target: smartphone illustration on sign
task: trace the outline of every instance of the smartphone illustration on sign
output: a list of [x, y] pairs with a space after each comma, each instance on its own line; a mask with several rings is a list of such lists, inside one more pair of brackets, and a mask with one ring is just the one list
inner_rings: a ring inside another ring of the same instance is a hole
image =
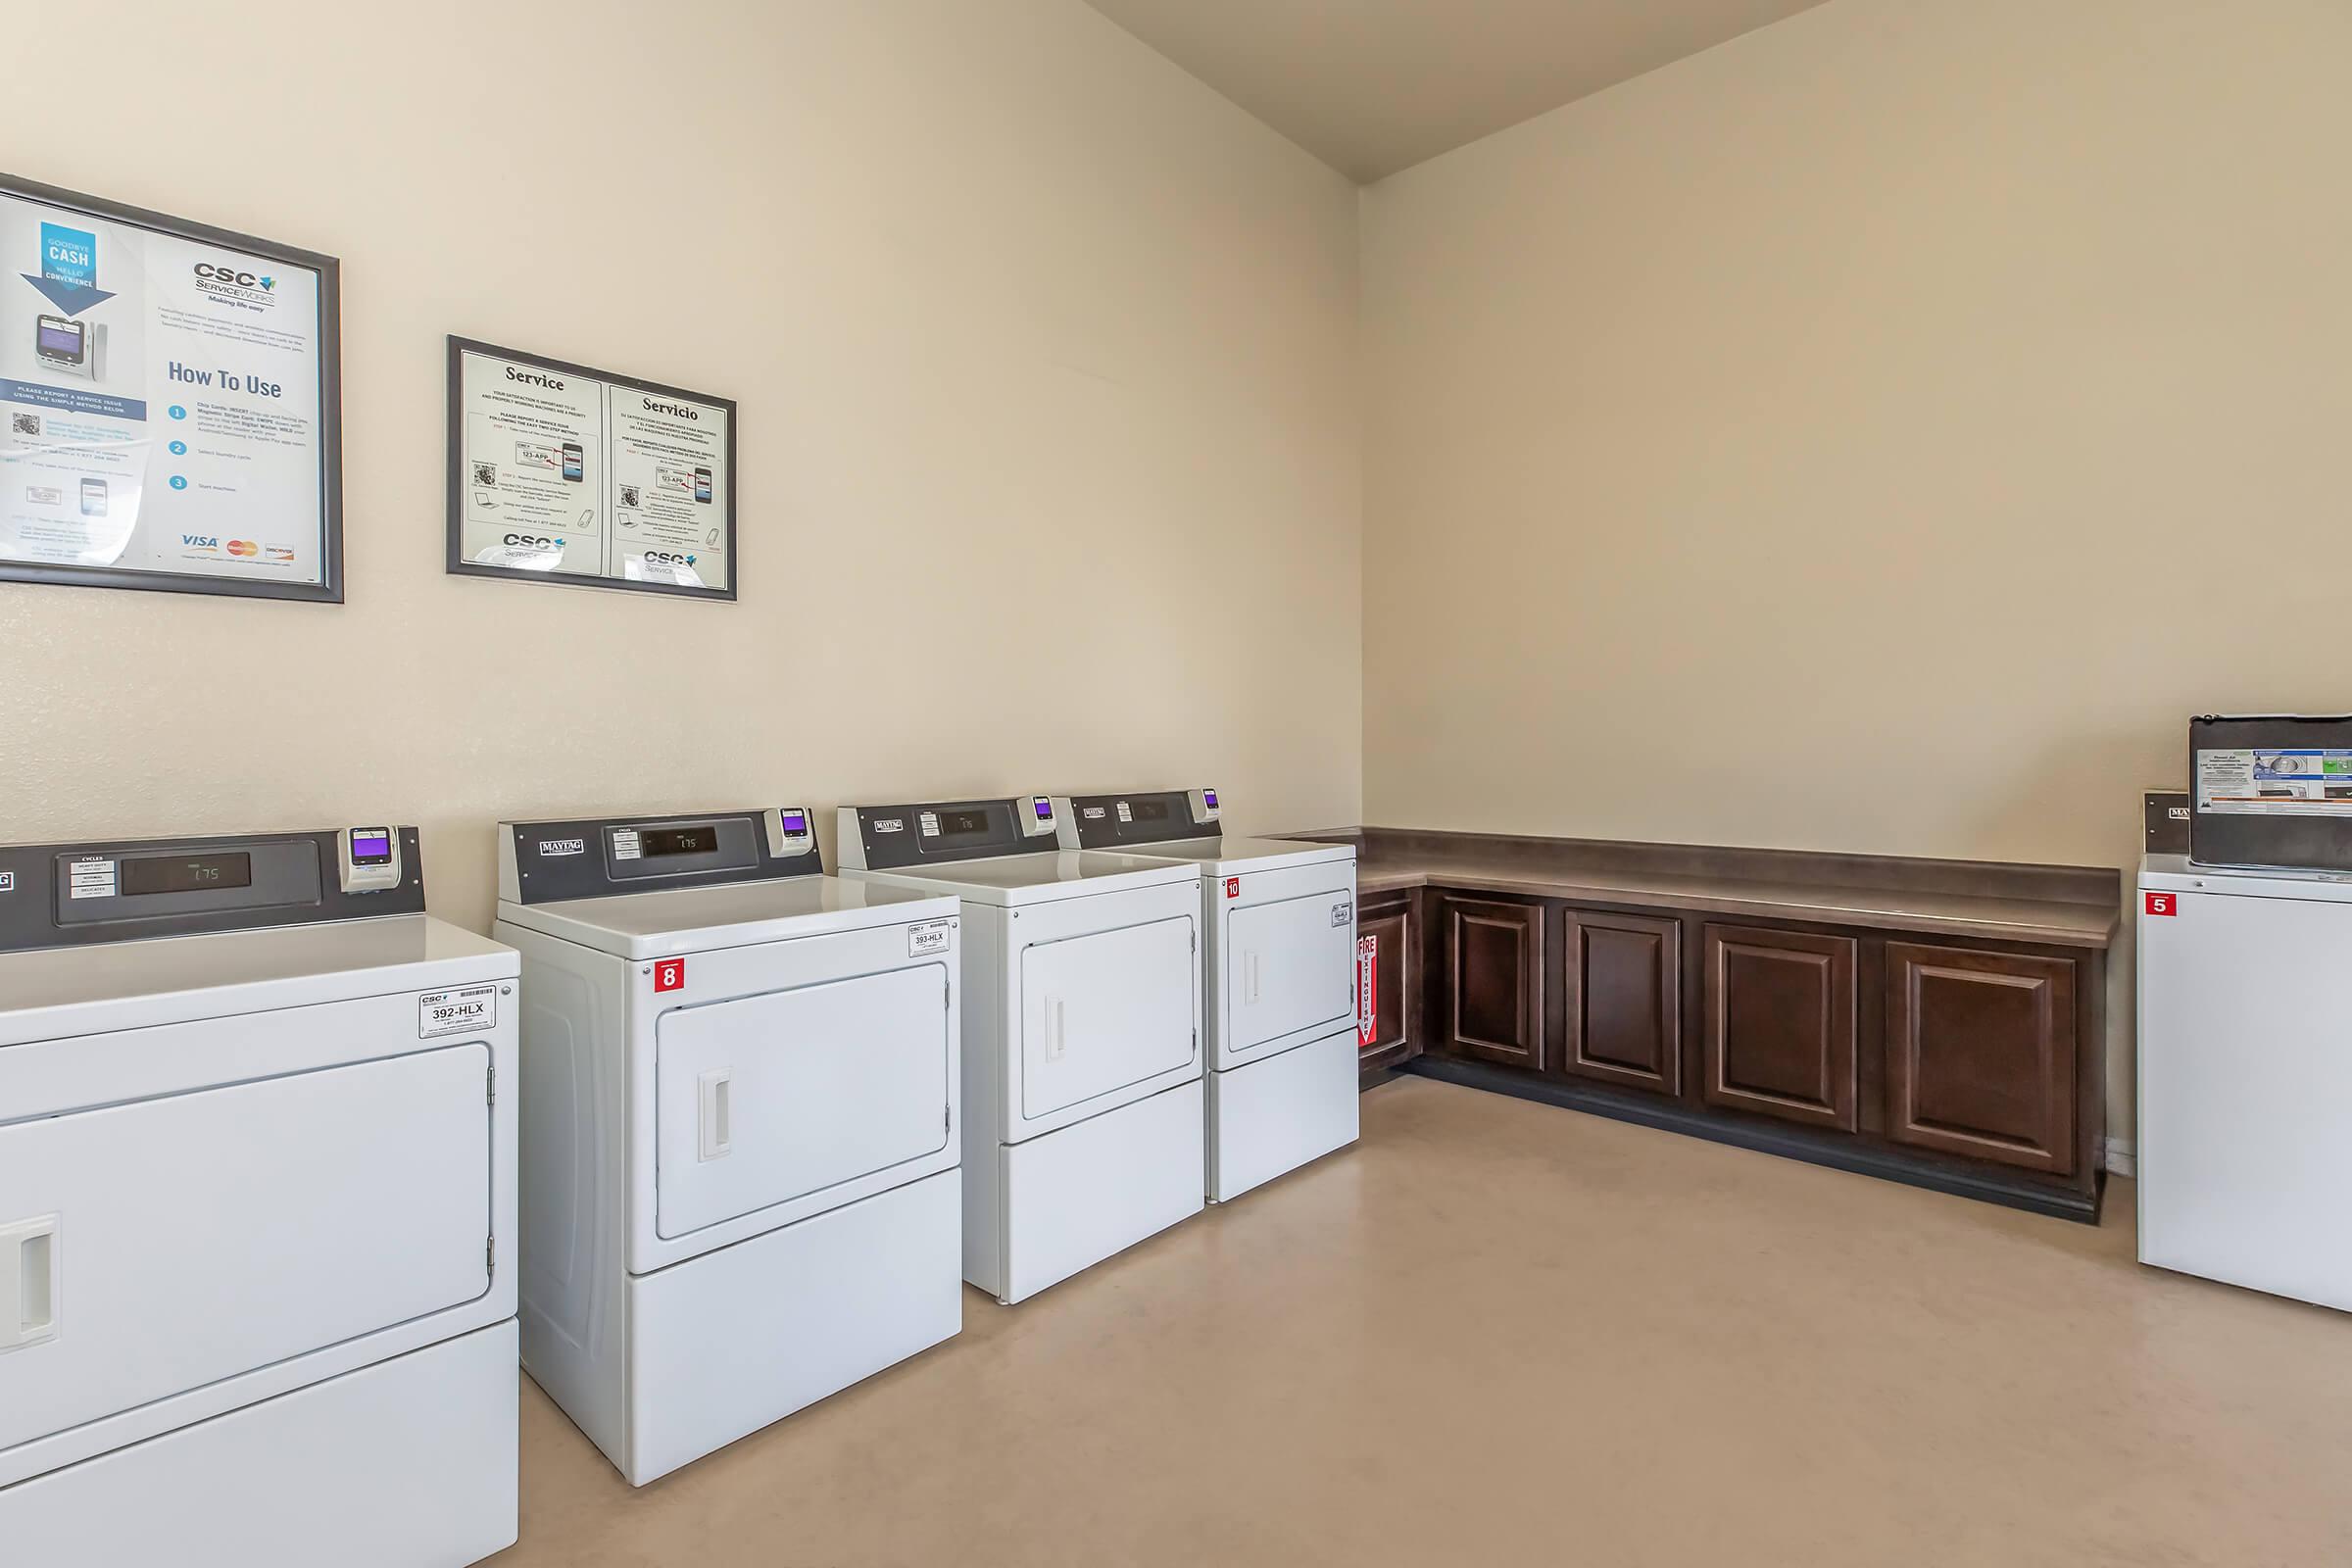
[[564, 480], [576, 482], [584, 479], [584, 451], [582, 446], [575, 442], [564, 442], [562, 449], [562, 476]]
[[694, 484], [695, 500], [699, 503], [710, 503], [712, 498], [712, 471], [707, 467], [697, 467], [694, 471]]
[[102, 478], [82, 477], [79, 487], [79, 502], [81, 514], [86, 516], [103, 516], [107, 514], [108, 497], [108, 483]]

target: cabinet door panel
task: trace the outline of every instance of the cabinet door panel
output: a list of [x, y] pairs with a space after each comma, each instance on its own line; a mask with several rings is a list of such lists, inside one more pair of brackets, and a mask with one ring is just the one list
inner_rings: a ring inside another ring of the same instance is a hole
[[2074, 1171], [2077, 1054], [2074, 963], [2062, 958], [1891, 943], [1886, 948], [1886, 1017], [1888, 1134], [1897, 1142], [2061, 1174]]
[[1445, 935], [1446, 996], [1445, 1049], [1465, 1055], [1527, 1068], [1542, 1068], [1541, 943], [1542, 906], [1445, 896], [1440, 906]]
[[1566, 1038], [1561, 1070], [1574, 1075], [1674, 1095], [1680, 1091], [1680, 924], [1675, 920], [1610, 913], [1568, 911], [1565, 917]]
[[1705, 1102], [1715, 1104], [1850, 1132], [1857, 1127], [1856, 1036], [1856, 942], [1851, 938], [1710, 923], [1706, 928]]
[[1415, 1026], [1419, 994], [1418, 930], [1409, 901], [1366, 907], [1359, 916], [1359, 934], [1375, 939], [1375, 1038], [1359, 1052], [1359, 1062], [1366, 1067], [1391, 1067], [1419, 1054], [1421, 1047]]

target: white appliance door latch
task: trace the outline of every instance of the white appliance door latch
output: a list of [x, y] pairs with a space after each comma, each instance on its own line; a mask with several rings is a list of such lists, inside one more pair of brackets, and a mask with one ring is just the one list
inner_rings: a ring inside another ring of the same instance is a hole
[[1062, 1060], [1066, 1054], [1066, 1002], [1059, 997], [1048, 997], [1046, 1004], [1046, 1031], [1045, 1054], [1047, 1061]]
[[60, 1277], [59, 1241], [60, 1215], [54, 1213], [0, 1226], [0, 1353], [55, 1339], [57, 1334]]
[[706, 1163], [731, 1153], [732, 1140], [731, 1117], [731, 1067], [706, 1069], [698, 1078], [699, 1107], [699, 1160]]
[[1244, 1002], [1248, 1004], [1255, 1004], [1260, 999], [1260, 956], [1255, 951], [1244, 951]]

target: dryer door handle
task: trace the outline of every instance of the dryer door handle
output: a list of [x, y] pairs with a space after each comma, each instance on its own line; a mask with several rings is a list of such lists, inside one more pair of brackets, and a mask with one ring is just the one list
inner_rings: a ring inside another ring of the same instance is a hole
[[708, 1069], [699, 1075], [699, 1160], [705, 1162], [726, 1156], [731, 1151], [732, 1139], [731, 1116], [731, 1067]]
[[0, 1227], [0, 1353], [54, 1338], [57, 1329], [57, 1238], [60, 1216], [55, 1213]]

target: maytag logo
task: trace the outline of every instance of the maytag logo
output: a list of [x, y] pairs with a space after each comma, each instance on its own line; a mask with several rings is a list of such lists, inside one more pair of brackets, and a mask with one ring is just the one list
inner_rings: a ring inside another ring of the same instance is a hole
[[585, 850], [584, 838], [543, 840], [538, 843], [538, 850], [541, 856], [549, 858], [582, 855]]
[[896, 833], [904, 830], [904, 820], [900, 818], [876, 819], [872, 824], [873, 831], [878, 834], [885, 833]]

